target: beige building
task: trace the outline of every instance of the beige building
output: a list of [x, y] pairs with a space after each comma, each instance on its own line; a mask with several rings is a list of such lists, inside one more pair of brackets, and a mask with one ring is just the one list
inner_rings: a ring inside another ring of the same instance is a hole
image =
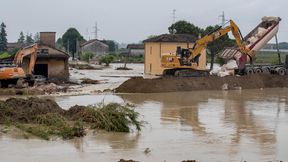
[[[184, 34], [164, 34], [159, 36], [148, 39], [144, 41], [144, 53], [145, 58], [144, 69], [144, 73], [148, 75], [162, 75], [164, 68], [161, 67], [161, 55], [165, 53], [175, 53], [177, 49], [177, 47], [186, 48], [192, 48], [197, 38], [192, 35]], [[206, 56], [205, 54], [200, 56], [200, 60], [202, 60], [206, 62]], [[202, 51], [205, 52], [207, 51]]]
[[[55, 32], [41, 32], [40, 35], [40, 41], [38, 47], [37, 57], [33, 72], [34, 75], [40, 75], [45, 76], [48, 80], [53, 81], [68, 81], [69, 79], [69, 72], [68, 61], [69, 55], [65, 52], [60, 50], [55, 47]], [[30, 56], [26, 56], [28, 57], [24, 57], [23, 61], [22, 66], [25, 72], [29, 71], [28, 70], [28, 66], [30, 58]]]

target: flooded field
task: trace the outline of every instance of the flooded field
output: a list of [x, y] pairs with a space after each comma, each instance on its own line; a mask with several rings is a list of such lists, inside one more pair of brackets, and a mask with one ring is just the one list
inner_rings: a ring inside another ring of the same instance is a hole
[[132, 77], [139, 76], [143, 76], [144, 68], [144, 64], [127, 64], [127, 67], [133, 69], [131, 70], [114, 70], [118, 67], [121, 67], [125, 65], [122, 63], [114, 63], [109, 65], [109, 67], [105, 68], [102, 70], [78, 70], [74, 69], [70, 71], [70, 79], [73, 80], [79, 80], [82, 78], [87, 78], [100, 81], [104, 84], [100, 84], [85, 86], [82, 88], [76, 88], [82, 90], [85, 92], [89, 93], [92, 91], [98, 90], [113, 89], [117, 87], [127, 80]]
[[147, 123], [144, 129], [139, 134], [135, 131], [129, 134], [123, 133], [108, 133], [101, 131], [87, 136], [83, 138], [69, 141], [55, 140], [57, 141], [45, 141], [37, 139], [24, 139], [20, 137], [13, 137], [0, 134], [0, 161], [37, 161], [42, 162], [47, 161], [108, 161], [115, 162], [122, 158], [150, 162], [176, 162], [184, 160], [211, 161], [233, 161], [237, 162], [244, 161], [274, 161], [279, 160], [288, 161], [288, 156], [287, 152], [288, 146], [287, 136], [288, 128], [288, 89], [266, 89], [262, 90], [223, 91], [211, 91], [153, 94], [129, 94], [107, 95], [67, 96], [57, 97], [55, 99], [61, 107], [66, 108], [76, 104], [81, 105], [95, 104], [101, 102], [129, 102], [136, 105], [136, 109]]

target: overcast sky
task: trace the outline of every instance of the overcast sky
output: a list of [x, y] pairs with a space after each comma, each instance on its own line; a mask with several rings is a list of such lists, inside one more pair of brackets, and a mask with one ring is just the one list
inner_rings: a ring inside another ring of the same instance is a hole
[[0, 22], [2, 21], [6, 24], [9, 42], [17, 41], [20, 31], [34, 33], [44, 31], [53, 31], [57, 32], [57, 37], [61, 37], [64, 32], [70, 27], [75, 27], [87, 39], [94, 38], [93, 27], [97, 20], [100, 30], [98, 35], [100, 39], [110, 39], [115, 40], [120, 43], [125, 43], [138, 42], [146, 38], [150, 35], [157, 35], [167, 33], [167, 29], [173, 21], [173, 9], [176, 9], [176, 20], [187, 20], [201, 27], [205, 27], [209, 25], [214, 25], [220, 23], [219, 15], [225, 10], [226, 19], [232, 19], [238, 24], [244, 36], [258, 24], [263, 16], [278, 16], [282, 18], [280, 29], [278, 36], [280, 41], [288, 41], [288, 0], [1, 0], [0, 18]]

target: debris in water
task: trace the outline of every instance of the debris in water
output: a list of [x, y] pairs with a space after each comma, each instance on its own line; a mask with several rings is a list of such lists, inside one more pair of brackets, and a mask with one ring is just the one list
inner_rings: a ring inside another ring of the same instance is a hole
[[88, 78], [81, 78], [80, 81], [81, 79], [81, 84], [100, 84], [101, 82], [102, 81], [96, 80], [95, 80]]

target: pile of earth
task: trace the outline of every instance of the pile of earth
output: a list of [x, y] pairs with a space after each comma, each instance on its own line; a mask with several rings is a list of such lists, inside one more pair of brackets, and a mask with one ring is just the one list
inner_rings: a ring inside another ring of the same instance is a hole
[[[117, 162], [138, 162], [140, 161], [128, 160], [121, 159]], [[196, 160], [184, 160], [181, 162], [196, 162]]]
[[25, 99], [15, 98], [11, 98], [5, 101], [0, 101], [0, 124], [15, 126], [25, 132], [35, 135], [48, 140], [50, 136], [59, 136], [65, 139], [70, 139], [76, 137], [81, 137], [85, 135], [87, 129], [102, 129], [107, 131], [122, 132], [129, 132], [133, 126], [139, 131], [141, 130], [142, 122], [138, 120], [139, 113], [135, 112], [132, 105], [127, 104], [123, 105], [117, 103], [103, 104], [87, 106], [80, 106], [76, 105], [67, 110], [62, 109], [54, 100], [42, 98], [31, 98]]
[[224, 86], [224, 90], [245, 89], [252, 89], [269, 88], [288, 87], [288, 75], [284, 76], [274, 75], [266, 75], [256, 75], [236, 76], [216, 77], [218, 76], [196, 77], [165, 77], [154, 79], [145, 79], [141, 77], [135, 77], [128, 80], [121, 85], [115, 89], [115, 92], [120, 93], [156, 93], [169, 92], [186, 91], [209, 90], [222, 90]]
[[61, 109], [57, 103], [55, 101], [48, 99], [30, 98], [26, 100], [27, 99], [15, 98], [11, 98], [4, 101], [0, 101], [0, 124], [3, 124], [9, 120], [9, 122], [30, 123], [34, 121], [39, 115], [44, 115], [50, 113], [62, 115], [64, 115], [65, 111], [65, 110]]
[[81, 79], [81, 84], [100, 84], [101, 82], [102, 81], [96, 80], [95, 80], [88, 78], [81, 78], [80, 81]]

